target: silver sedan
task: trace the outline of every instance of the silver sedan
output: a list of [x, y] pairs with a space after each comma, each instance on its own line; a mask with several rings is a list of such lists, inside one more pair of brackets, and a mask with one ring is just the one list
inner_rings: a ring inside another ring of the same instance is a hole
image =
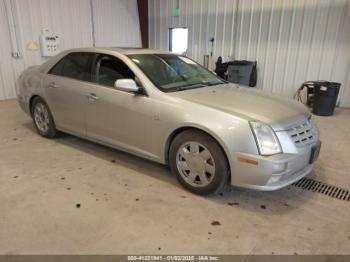
[[218, 192], [228, 183], [237, 186], [266, 191], [280, 189], [300, 179], [310, 173], [320, 150], [319, 132], [308, 110], [300, 103], [254, 90], [240, 87], [226, 82], [185, 56], [172, 54], [164, 51], [144, 49], [90, 48], [65, 51], [41, 65], [28, 68], [18, 79], [18, 100], [22, 109], [32, 117], [38, 133], [45, 137], [52, 138], [62, 131], [161, 163], [169, 165], [172, 172], [184, 187], [197, 194], [208, 194]]

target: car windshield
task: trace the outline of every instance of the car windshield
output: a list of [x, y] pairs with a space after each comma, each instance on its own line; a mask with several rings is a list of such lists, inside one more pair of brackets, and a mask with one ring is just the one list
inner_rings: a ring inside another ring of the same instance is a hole
[[187, 57], [173, 54], [140, 54], [136, 55], [129, 55], [129, 57], [147, 76], [159, 89], [165, 92], [179, 91], [203, 87], [210, 85], [217, 85], [226, 83], [225, 81]]

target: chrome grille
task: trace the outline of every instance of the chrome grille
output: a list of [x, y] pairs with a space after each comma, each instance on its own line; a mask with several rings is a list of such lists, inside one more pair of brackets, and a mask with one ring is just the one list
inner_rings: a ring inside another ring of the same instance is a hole
[[307, 145], [315, 141], [316, 139], [316, 128], [308, 121], [304, 122], [304, 123], [297, 125], [293, 127], [288, 130], [287, 131], [292, 140], [295, 144], [297, 146], [302, 146]]

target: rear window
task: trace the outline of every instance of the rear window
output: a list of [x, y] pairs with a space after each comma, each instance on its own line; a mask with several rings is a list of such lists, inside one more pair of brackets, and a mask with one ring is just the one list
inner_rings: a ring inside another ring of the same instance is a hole
[[49, 74], [67, 77], [78, 80], [91, 81], [90, 65], [89, 67], [89, 65], [91, 60], [89, 59], [94, 55], [91, 53], [70, 53], [58, 62], [49, 72]]

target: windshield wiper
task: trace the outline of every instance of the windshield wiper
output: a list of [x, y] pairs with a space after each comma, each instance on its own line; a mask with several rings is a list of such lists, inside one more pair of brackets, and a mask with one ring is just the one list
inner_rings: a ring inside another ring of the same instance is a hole
[[227, 82], [215, 81], [206, 81], [208, 82], [204, 82], [192, 84], [181, 86], [173, 88], [167, 90], [167, 92], [174, 92], [188, 90], [193, 89], [200, 88], [208, 86], [219, 85], [224, 84]]
[[206, 85], [198, 83], [194, 84], [193, 84], [181, 86], [165, 89], [163, 90], [166, 92], [175, 92], [187, 90], [198, 88], [205, 87]]
[[217, 85], [224, 84], [226, 83], [219, 81], [221, 82], [217, 81], [207, 81], [209, 82], [204, 82], [192, 84], [179, 87], [179, 91], [192, 89], [199, 88], [203, 87]]
[[218, 85], [225, 84], [225, 82], [219, 81], [209, 81], [205, 82], [202, 82], [203, 85], [209, 86]]
[[198, 88], [204, 87], [207, 85], [200, 83], [195, 83], [197, 84], [193, 84], [182, 86], [179, 87], [179, 90], [186, 90]]

